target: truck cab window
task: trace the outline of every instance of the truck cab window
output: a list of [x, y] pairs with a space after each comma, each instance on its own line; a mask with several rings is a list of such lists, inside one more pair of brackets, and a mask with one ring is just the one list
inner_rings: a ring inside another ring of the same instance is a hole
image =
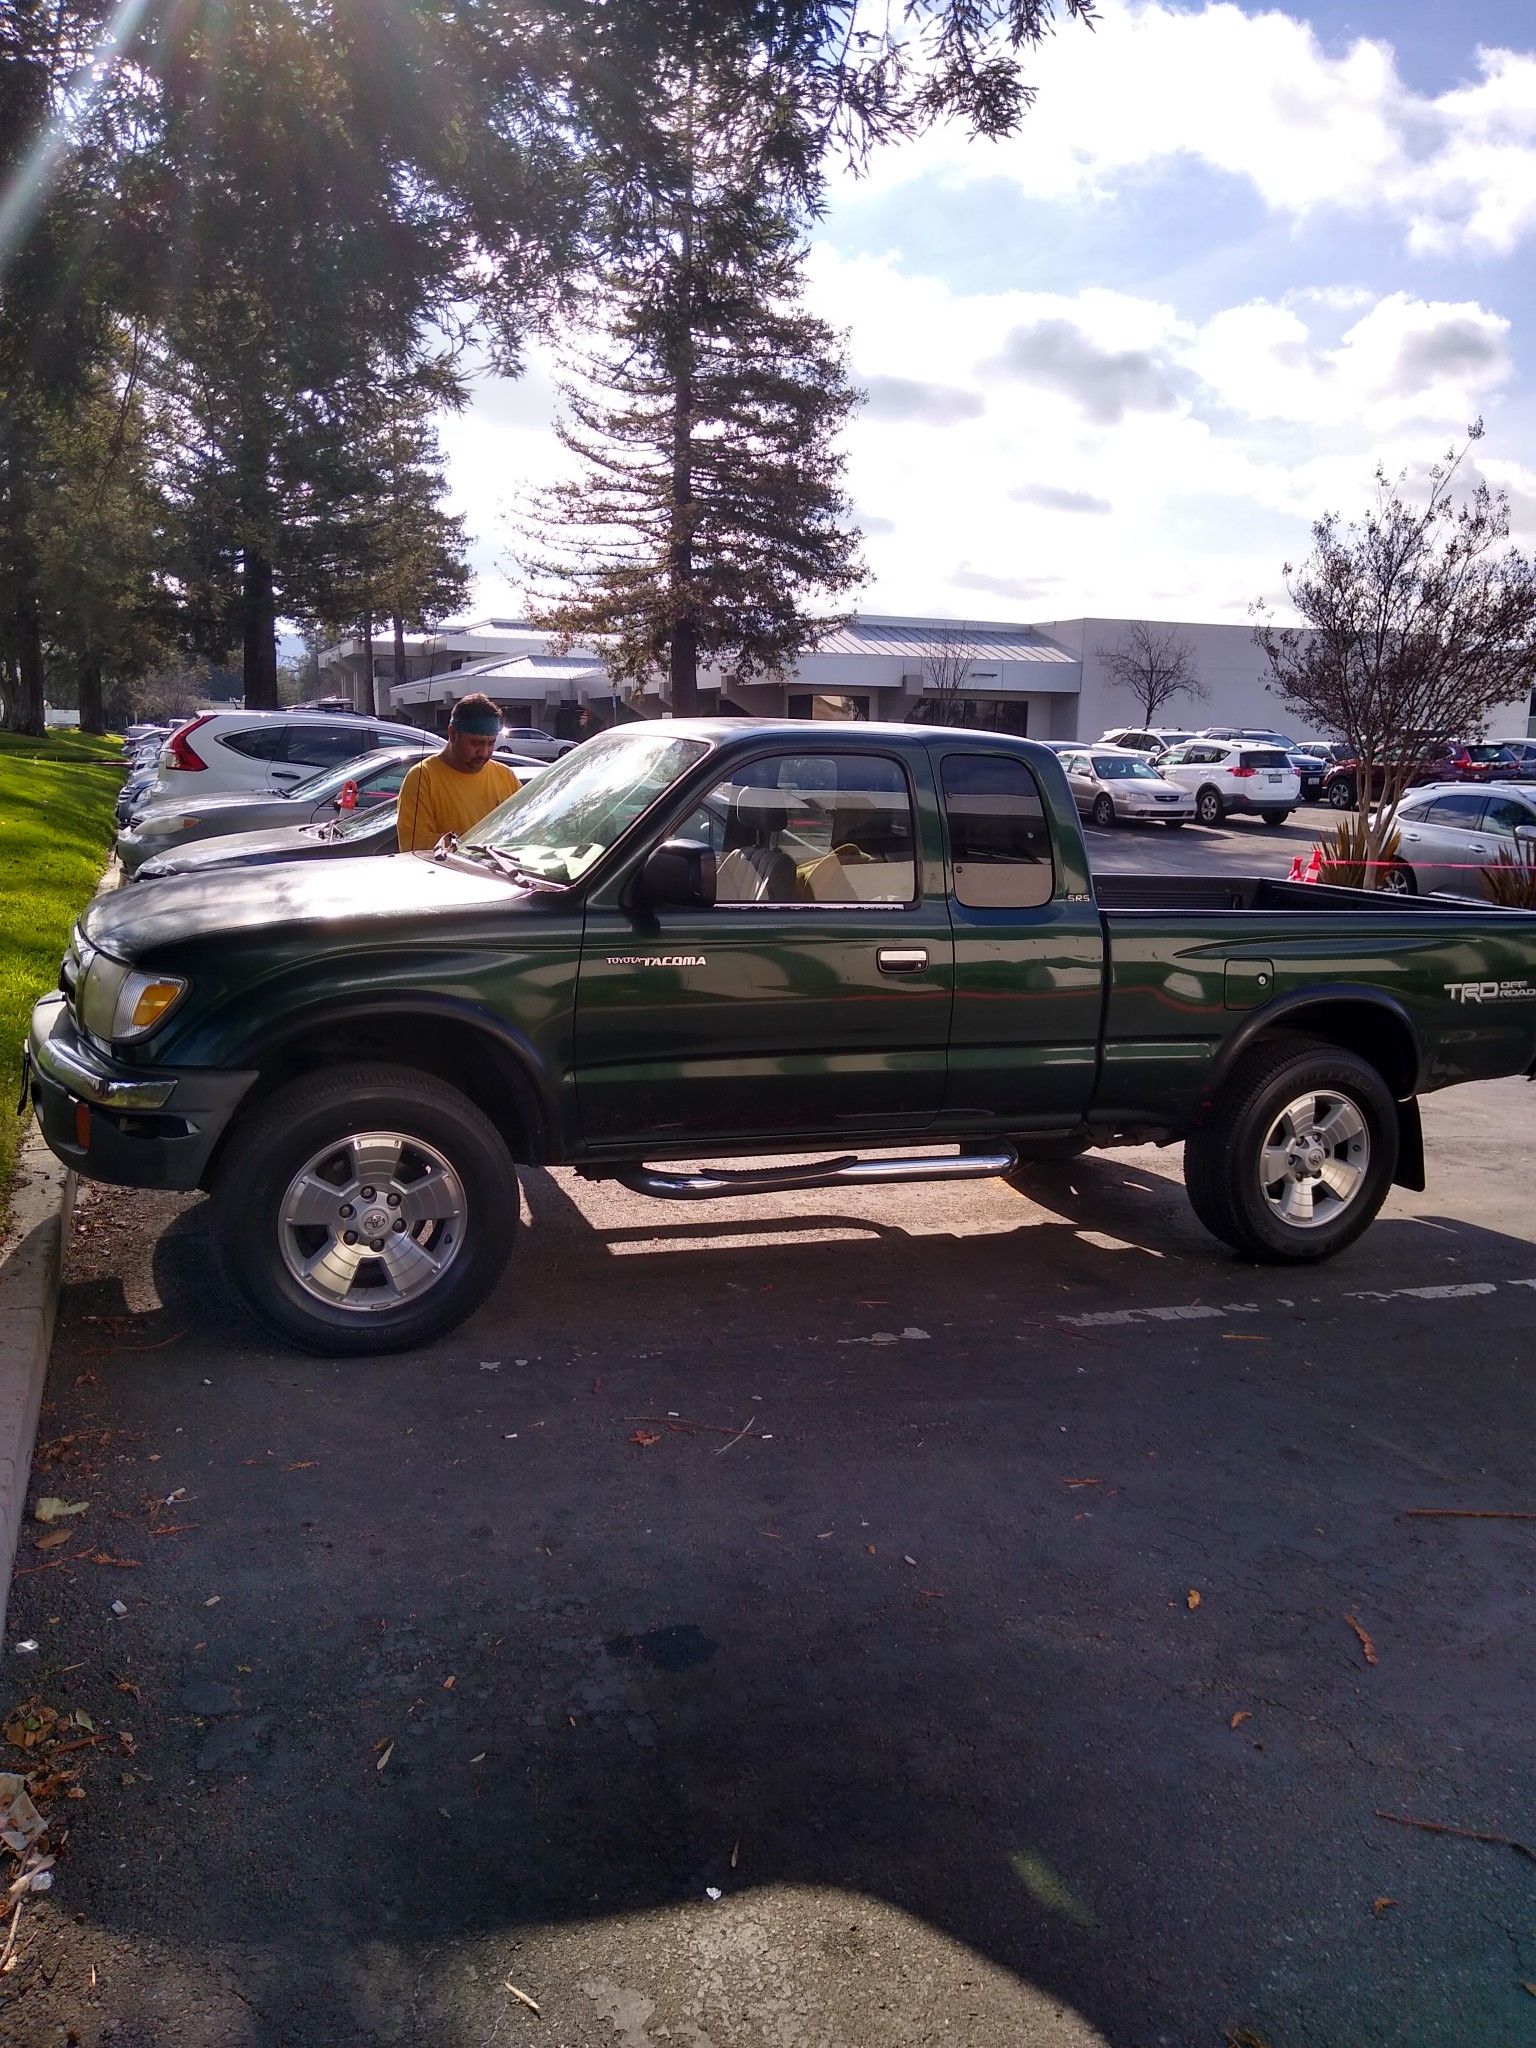
[[955, 899], [965, 906], [980, 908], [1034, 908], [1049, 902], [1055, 890], [1050, 836], [1039, 791], [1031, 770], [1023, 763], [1003, 756], [950, 754], [942, 760], [942, 783], [949, 830]]

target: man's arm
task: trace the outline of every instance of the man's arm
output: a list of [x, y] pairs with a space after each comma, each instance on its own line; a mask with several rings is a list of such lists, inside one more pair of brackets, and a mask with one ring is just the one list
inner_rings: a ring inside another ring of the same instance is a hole
[[397, 814], [397, 839], [400, 852], [430, 850], [441, 836], [430, 788], [423, 775], [424, 763], [418, 763], [409, 770], [402, 783]]

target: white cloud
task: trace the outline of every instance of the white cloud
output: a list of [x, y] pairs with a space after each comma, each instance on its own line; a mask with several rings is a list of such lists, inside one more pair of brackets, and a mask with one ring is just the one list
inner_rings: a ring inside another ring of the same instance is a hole
[[918, 177], [954, 186], [1001, 175], [1036, 197], [1106, 198], [1130, 175], [1160, 162], [1189, 157], [1250, 182], [1273, 212], [1298, 219], [1329, 211], [1394, 218], [1415, 254], [1506, 253], [1536, 227], [1536, 54], [1479, 49], [1476, 79], [1431, 96], [1412, 91], [1399, 76], [1390, 45], [1362, 38], [1340, 54], [1329, 53], [1308, 23], [1281, 12], [1247, 13], [1223, 0], [1194, 11], [1166, 5], [1105, 0], [1094, 33], [1066, 25], [1030, 61], [1036, 104], [1014, 135], [995, 145], [977, 145], [955, 124], [875, 157], [868, 184], [884, 190]]
[[985, 415], [953, 420], [940, 435], [861, 415], [848, 430], [849, 489], [882, 523], [865, 531], [874, 584], [862, 600], [869, 609], [972, 615], [980, 591], [1006, 616], [1172, 608], [1186, 616], [1240, 616], [1250, 597], [1277, 590], [1281, 562], [1306, 551], [1310, 519], [1329, 507], [1349, 513], [1364, 505], [1378, 459], [1393, 468], [1436, 456], [1486, 405], [1508, 373], [1509, 322], [1474, 301], [1427, 301], [1399, 291], [1362, 303], [1296, 291], [1283, 303], [1257, 299], [1195, 323], [1163, 301], [1113, 291], [953, 293], [935, 278], [905, 276], [894, 258], [844, 258], [818, 244], [809, 268], [814, 309], [850, 331], [854, 358], [893, 380], [981, 390]]

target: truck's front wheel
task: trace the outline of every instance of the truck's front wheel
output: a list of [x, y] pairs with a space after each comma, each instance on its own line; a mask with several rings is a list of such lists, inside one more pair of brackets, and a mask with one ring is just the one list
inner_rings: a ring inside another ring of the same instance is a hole
[[214, 1189], [215, 1242], [226, 1277], [253, 1312], [280, 1336], [308, 1350], [335, 1355], [382, 1353], [420, 1345], [467, 1318], [496, 1284], [511, 1247], [518, 1217], [518, 1186], [512, 1159], [494, 1125], [456, 1088], [408, 1068], [369, 1065], [334, 1069], [287, 1084], [265, 1100], [232, 1138]]
[[1397, 1160], [1398, 1120], [1395, 1098], [1378, 1071], [1353, 1053], [1314, 1041], [1292, 1039], [1257, 1046], [1239, 1060], [1217, 1097], [1210, 1120], [1185, 1141], [1185, 1178], [1192, 1206], [1207, 1229], [1235, 1249], [1267, 1263], [1298, 1263], [1325, 1259], [1355, 1240], [1377, 1215], [1392, 1182]]

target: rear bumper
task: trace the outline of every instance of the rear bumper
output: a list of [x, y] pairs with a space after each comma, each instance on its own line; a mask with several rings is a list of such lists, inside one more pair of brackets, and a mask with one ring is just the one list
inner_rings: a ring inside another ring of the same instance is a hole
[[23, 1104], [30, 1095], [45, 1141], [60, 1160], [86, 1177], [121, 1185], [191, 1190], [201, 1185], [209, 1158], [243, 1097], [257, 1078], [254, 1072], [230, 1073], [204, 1069], [139, 1070], [114, 1061], [80, 1038], [65, 999], [55, 993], [36, 1004], [24, 1053]]

